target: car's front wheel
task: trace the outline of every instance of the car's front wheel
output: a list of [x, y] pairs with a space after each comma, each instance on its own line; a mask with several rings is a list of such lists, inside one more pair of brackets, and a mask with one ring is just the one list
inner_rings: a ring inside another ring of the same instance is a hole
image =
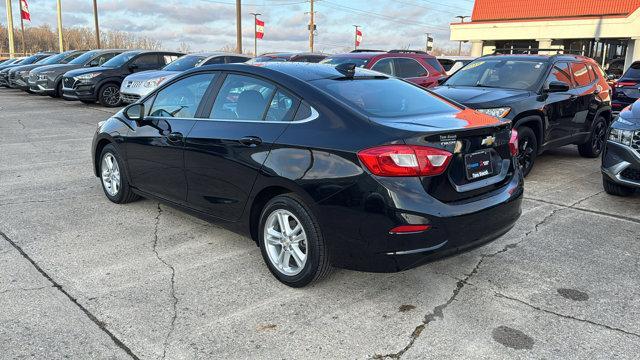
[[102, 86], [99, 91], [98, 96], [98, 100], [101, 105], [107, 107], [118, 107], [121, 103], [120, 93], [120, 89], [118, 85], [114, 83], [109, 83]]
[[595, 158], [599, 156], [602, 152], [604, 148], [605, 144], [605, 140], [607, 128], [607, 121], [603, 116], [599, 116], [594, 123], [592, 129], [591, 134], [587, 142], [583, 144], [578, 145], [579, 152], [582, 157], [591, 158]]
[[115, 203], [122, 204], [136, 200], [138, 197], [130, 188], [123, 162], [115, 147], [111, 144], [107, 144], [103, 149], [100, 156], [99, 168], [99, 172], [103, 189], [105, 194], [109, 200]]
[[523, 126], [517, 129], [518, 133], [518, 141], [519, 147], [518, 160], [522, 168], [523, 173], [525, 177], [529, 174], [534, 165], [538, 150], [538, 144], [536, 136], [532, 129], [526, 126]]
[[278, 195], [266, 204], [261, 214], [259, 225], [259, 244], [262, 255], [269, 269], [278, 280], [291, 287], [303, 287], [326, 276], [331, 268], [328, 250], [318, 223], [313, 214], [300, 198], [291, 194]]
[[634, 189], [629, 187], [623, 186], [612, 181], [605, 175], [603, 175], [603, 187], [606, 193], [616, 196], [630, 196], [634, 191]]

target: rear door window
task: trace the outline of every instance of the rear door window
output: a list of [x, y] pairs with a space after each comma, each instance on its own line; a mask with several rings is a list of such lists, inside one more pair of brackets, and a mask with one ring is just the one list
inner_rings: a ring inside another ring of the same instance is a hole
[[280, 90], [279, 89], [273, 97], [265, 118], [266, 121], [291, 121], [294, 115], [295, 111], [295, 105], [297, 105], [297, 101], [295, 98]]
[[257, 121], [264, 120], [268, 107], [270, 107], [276, 88], [273, 84], [253, 77], [234, 74], [229, 74], [225, 80], [215, 100], [211, 113], [209, 117], [213, 119], [245, 121]]
[[376, 62], [371, 68], [371, 70], [377, 71], [386, 74], [390, 75], [394, 75], [393, 71], [392, 62], [393, 64], [393, 59], [389, 58], [385, 58]]
[[159, 117], [193, 118], [202, 99], [211, 82], [215, 78], [215, 73], [205, 73], [203, 74], [198, 74], [181, 79], [158, 92], [156, 96], [149, 114], [150, 116]]
[[428, 72], [417, 60], [409, 58], [395, 58], [394, 61], [395, 76], [402, 78], [414, 78], [418, 77], [427, 76]]
[[548, 78], [547, 77], [546, 85], [548, 86], [551, 82], [556, 81], [566, 83], [570, 88], [573, 87], [573, 84], [570, 71], [569, 66], [566, 62], [559, 62], [554, 65]]
[[139, 69], [151, 69], [158, 66], [158, 55], [156, 54], [143, 54], [135, 59], [132, 64], [138, 66]]
[[160, 63], [163, 65], [168, 64], [178, 59], [179, 57], [179, 56], [171, 54], [160, 55], [161, 60], [164, 60]]
[[578, 87], [587, 86], [591, 83], [592, 80], [588, 70], [586, 64], [582, 62], [572, 62], [570, 66], [576, 83]]
[[441, 73], [445, 72], [443, 67], [441, 63], [435, 58], [428, 57], [430, 58], [423, 58], [425, 62], [431, 66], [434, 70]]
[[226, 63], [242, 63], [247, 61], [248, 59], [243, 57], [233, 56], [226, 56], [225, 59]]

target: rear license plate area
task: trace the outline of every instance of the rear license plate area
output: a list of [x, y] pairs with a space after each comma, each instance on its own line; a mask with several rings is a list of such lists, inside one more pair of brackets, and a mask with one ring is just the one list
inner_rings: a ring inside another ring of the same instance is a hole
[[493, 173], [493, 168], [491, 158], [492, 158], [490, 150], [483, 150], [468, 154], [465, 155], [465, 164], [466, 176], [468, 180], [475, 180], [492, 175]]

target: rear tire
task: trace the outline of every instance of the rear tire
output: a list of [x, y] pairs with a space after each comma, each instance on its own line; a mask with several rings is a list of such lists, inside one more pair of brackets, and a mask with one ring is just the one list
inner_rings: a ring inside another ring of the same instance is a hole
[[300, 198], [292, 194], [283, 194], [275, 197], [268, 202], [261, 213], [258, 232], [260, 249], [264, 260], [272, 274], [280, 281], [289, 287], [302, 287], [326, 277], [331, 269], [328, 249], [316, 218]]
[[603, 187], [606, 193], [616, 196], [630, 196], [634, 191], [634, 189], [629, 187], [623, 186], [612, 181], [605, 175], [603, 175]]
[[108, 144], [103, 149], [98, 160], [99, 162], [99, 174], [104, 192], [107, 198], [111, 201], [118, 204], [125, 204], [136, 200], [140, 197], [133, 192], [129, 185], [128, 178], [124, 162], [113, 144]]
[[121, 105], [122, 101], [120, 97], [120, 93], [119, 91], [120, 87], [115, 83], [107, 83], [100, 88], [98, 92], [98, 101], [102, 106], [107, 107], [116, 107]]
[[525, 125], [521, 127], [517, 128], [518, 134], [518, 141], [519, 147], [518, 156], [518, 160], [522, 168], [523, 174], [526, 177], [530, 172], [534, 165], [537, 156], [538, 150], [538, 143], [537, 138], [533, 130]]
[[587, 158], [595, 158], [599, 157], [602, 152], [604, 148], [607, 128], [607, 122], [605, 118], [601, 116], [599, 116], [594, 123], [589, 138], [585, 143], [578, 145], [578, 150], [581, 156]]

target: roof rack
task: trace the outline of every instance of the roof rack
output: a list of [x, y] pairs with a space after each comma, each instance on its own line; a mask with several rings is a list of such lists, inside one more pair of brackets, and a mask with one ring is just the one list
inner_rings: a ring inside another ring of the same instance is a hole
[[419, 50], [400, 49], [395, 49], [397, 50], [389, 50], [388, 53], [404, 53], [421, 54], [428, 54], [427, 52]]
[[385, 52], [384, 50], [366, 49], [354, 49], [356, 50], [352, 50], [351, 53], [358, 53], [375, 52]]
[[532, 54], [540, 52], [554, 52], [557, 54], [570, 54], [579, 55], [582, 53], [577, 50], [564, 49], [540, 48], [501, 48], [494, 50], [493, 55], [500, 54]]

